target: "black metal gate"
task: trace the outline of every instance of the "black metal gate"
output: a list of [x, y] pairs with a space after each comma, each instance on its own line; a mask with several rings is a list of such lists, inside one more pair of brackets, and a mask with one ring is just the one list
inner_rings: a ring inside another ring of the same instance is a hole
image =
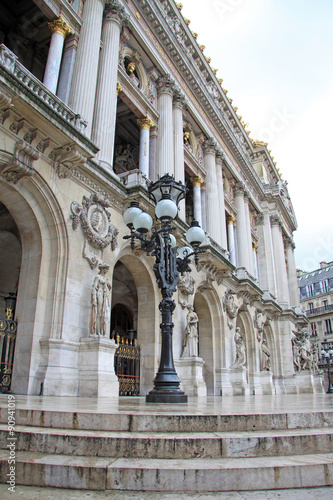
[[12, 312], [7, 310], [6, 318], [0, 318], [0, 353], [1, 357], [0, 372], [0, 386], [1, 392], [8, 392], [11, 386], [14, 356], [17, 328], [17, 321], [14, 321], [11, 317]]
[[136, 339], [130, 340], [127, 338], [121, 339], [117, 335], [117, 343], [119, 346], [115, 354], [115, 372], [118, 378], [119, 384], [119, 396], [138, 396], [140, 392], [140, 348], [137, 344]]

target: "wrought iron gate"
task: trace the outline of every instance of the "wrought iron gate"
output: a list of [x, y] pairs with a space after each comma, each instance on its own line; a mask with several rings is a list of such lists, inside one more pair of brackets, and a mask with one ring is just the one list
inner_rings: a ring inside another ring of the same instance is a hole
[[12, 311], [6, 309], [6, 318], [0, 318], [0, 353], [1, 357], [0, 372], [0, 386], [1, 392], [9, 392], [11, 385], [14, 357], [15, 346], [17, 329], [17, 321], [12, 320]]
[[121, 339], [117, 335], [117, 343], [119, 346], [115, 354], [115, 372], [118, 377], [119, 383], [119, 396], [138, 396], [140, 392], [140, 348], [137, 344], [136, 340]]

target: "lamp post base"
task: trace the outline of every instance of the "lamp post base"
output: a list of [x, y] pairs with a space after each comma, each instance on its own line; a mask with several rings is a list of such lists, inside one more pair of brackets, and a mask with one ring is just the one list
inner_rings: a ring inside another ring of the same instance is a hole
[[179, 389], [179, 390], [170, 391], [163, 389], [160, 390], [156, 389], [151, 390], [146, 396], [146, 402], [149, 403], [187, 403], [188, 399], [187, 395]]

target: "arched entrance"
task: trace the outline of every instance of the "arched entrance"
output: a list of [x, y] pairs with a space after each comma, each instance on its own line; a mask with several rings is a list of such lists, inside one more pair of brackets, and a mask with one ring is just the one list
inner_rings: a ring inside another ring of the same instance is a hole
[[134, 255], [127, 246], [122, 251], [114, 268], [113, 278], [112, 295], [111, 337], [116, 333], [117, 328], [124, 333], [125, 341], [128, 336], [126, 331], [127, 325], [131, 325], [135, 331], [134, 337], [141, 351], [140, 370], [140, 394], [143, 395], [151, 389], [157, 368], [160, 338], [159, 329], [158, 294], [158, 290], [154, 289], [152, 270], [146, 263], [144, 258], [140, 259]]

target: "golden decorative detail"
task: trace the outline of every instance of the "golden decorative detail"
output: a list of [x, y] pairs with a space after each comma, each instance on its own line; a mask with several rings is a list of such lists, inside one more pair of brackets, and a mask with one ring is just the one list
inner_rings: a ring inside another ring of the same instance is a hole
[[245, 131], [248, 136], [250, 136], [248, 135], [252, 132], [248, 130]]
[[127, 67], [126, 70], [127, 74], [130, 75], [134, 73], [136, 67], [134, 62], [130, 62]]
[[187, 131], [185, 131], [183, 135], [184, 143], [186, 145], [190, 144], [189, 143], [190, 133]]
[[271, 156], [271, 159], [274, 160], [274, 156]]
[[51, 22], [48, 22], [48, 26], [51, 32], [54, 33], [60, 33], [64, 38], [71, 33], [71, 28], [63, 21], [61, 17]]
[[252, 242], [252, 247], [254, 251], [257, 251], [258, 247], [258, 245], [256, 243]]
[[138, 19], [140, 19], [141, 16], [140, 16], [139, 12], [136, 12], [135, 15], [137, 18]]
[[190, 180], [194, 188], [195, 187], [199, 186], [204, 182], [202, 178], [198, 176], [194, 176], [196, 177], [190, 177]]
[[137, 119], [137, 124], [139, 125], [140, 129], [145, 129], [150, 130], [150, 128], [155, 124], [148, 118], [148, 114], [146, 117], [139, 119]]
[[273, 163], [276, 167], [277, 163], [275, 160]]
[[224, 88], [222, 89], [225, 94], [229, 93], [228, 92], [228, 90]]
[[212, 68], [212, 72], [214, 73], [215, 76], [217, 73], [218, 69], [214, 68], [213, 70]]
[[202, 45], [199, 45], [200, 50], [203, 52], [205, 50], [205, 46], [201, 44]]
[[176, 3], [176, 5], [180, 12], [182, 10], [183, 6], [183, 4], [181, 3]]
[[9, 308], [6, 308], [5, 312], [6, 316], [6, 319], [9, 320], [13, 319], [13, 309]]
[[271, 154], [272, 150], [270, 149], [269, 148], [268, 153]]
[[248, 122], [245, 123], [243, 119], [241, 122], [241, 123], [244, 128], [244, 129], [248, 126]]
[[198, 35], [198, 33], [194, 32], [192, 32], [193, 37], [196, 39], [197, 39]]
[[237, 114], [238, 119], [241, 121], [242, 119], [242, 115], [239, 115]]
[[227, 224], [229, 225], [233, 225], [236, 219], [232, 215], [228, 215], [227, 218]]
[[191, 23], [191, 20], [186, 18], [184, 18], [185, 23], [188, 25]]
[[228, 98], [229, 102], [232, 103], [233, 101], [233, 99], [232, 98]]
[[123, 87], [118, 83], [117, 82], [116, 90], [116, 94], [118, 97], [119, 93], [123, 90]]
[[223, 79], [221, 78], [219, 78], [218, 81], [220, 85], [222, 85]]
[[268, 144], [267, 142], [255, 140], [254, 142], [253, 140], [253, 146], [256, 147], [267, 146]]
[[237, 112], [238, 108], [237, 106], [233, 106], [234, 111]]
[[207, 56], [205, 56], [206, 59], [209, 64], [211, 61], [211, 57]]

